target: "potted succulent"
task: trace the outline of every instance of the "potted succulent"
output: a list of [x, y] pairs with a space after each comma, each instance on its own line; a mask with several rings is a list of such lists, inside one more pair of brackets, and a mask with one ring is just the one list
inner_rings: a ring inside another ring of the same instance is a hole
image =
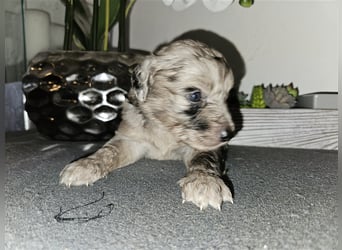
[[[126, 30], [126, 18], [135, 1], [117, 0], [94, 0], [92, 12], [86, 0], [62, 0], [66, 5], [64, 51], [39, 52], [31, 61], [23, 78], [23, 88], [26, 99], [25, 108], [31, 121], [36, 125], [38, 131], [44, 135], [54, 139], [63, 140], [105, 140], [112, 137], [120, 121], [121, 105], [125, 99], [125, 95], [130, 87], [130, 78], [129, 67], [143, 59], [145, 53], [140, 51], [131, 51], [127, 49]], [[118, 47], [116, 51], [108, 46], [109, 32], [117, 22], [119, 26], [119, 32]]]

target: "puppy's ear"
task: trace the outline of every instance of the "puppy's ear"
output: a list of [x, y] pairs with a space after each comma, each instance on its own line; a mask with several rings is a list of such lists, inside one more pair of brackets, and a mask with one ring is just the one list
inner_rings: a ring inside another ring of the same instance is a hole
[[139, 102], [143, 102], [145, 101], [150, 87], [152, 83], [151, 80], [151, 73], [152, 75], [151, 66], [151, 59], [147, 58], [140, 64], [138, 64], [132, 65], [130, 70], [131, 72], [131, 84], [132, 88], [131, 91], [132, 93], [131, 98], [135, 98]]

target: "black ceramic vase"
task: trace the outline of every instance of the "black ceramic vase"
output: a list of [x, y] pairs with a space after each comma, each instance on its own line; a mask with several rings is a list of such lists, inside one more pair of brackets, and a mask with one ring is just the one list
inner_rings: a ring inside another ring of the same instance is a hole
[[106, 140], [113, 136], [121, 120], [120, 113], [122, 104], [131, 85], [129, 67], [134, 64], [138, 63], [144, 58], [144, 53], [127, 53], [84, 51], [62, 51], [58, 52], [46, 52], [40, 53], [32, 59], [22, 81], [25, 98], [25, 108], [30, 119], [40, 133], [50, 138], [58, 140]]

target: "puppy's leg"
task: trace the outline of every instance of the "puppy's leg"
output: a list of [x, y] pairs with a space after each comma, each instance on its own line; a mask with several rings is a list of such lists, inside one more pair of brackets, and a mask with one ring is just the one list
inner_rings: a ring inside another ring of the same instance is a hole
[[123, 167], [136, 161], [144, 156], [144, 148], [142, 144], [133, 141], [114, 138], [108, 142], [101, 148], [93, 154], [85, 158], [82, 158], [65, 166], [65, 167], [60, 174], [60, 184], [64, 184], [68, 186], [74, 185], [75, 186], [92, 184], [99, 179], [105, 177], [110, 172], [118, 168]]
[[227, 201], [233, 202], [231, 191], [229, 189], [222, 179], [222, 171], [220, 166], [222, 158], [220, 150], [215, 151], [205, 152], [194, 152], [186, 157], [185, 162], [187, 166], [187, 175], [178, 182], [181, 187], [183, 202], [187, 201], [192, 202], [200, 208], [201, 210], [206, 208], [209, 205], [221, 211], [221, 206], [222, 202]]

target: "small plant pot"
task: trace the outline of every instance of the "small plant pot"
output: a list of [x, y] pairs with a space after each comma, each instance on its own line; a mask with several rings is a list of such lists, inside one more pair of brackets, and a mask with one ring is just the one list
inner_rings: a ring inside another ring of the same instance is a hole
[[88, 141], [107, 140], [113, 136], [121, 120], [121, 113], [122, 105], [131, 86], [129, 67], [141, 61], [147, 53], [141, 52], [124, 53], [114, 52], [80, 51], [60, 51], [56, 52], [43, 52], [38, 54], [32, 59], [22, 80], [25, 99], [25, 108], [30, 119], [42, 135], [58, 140]]

